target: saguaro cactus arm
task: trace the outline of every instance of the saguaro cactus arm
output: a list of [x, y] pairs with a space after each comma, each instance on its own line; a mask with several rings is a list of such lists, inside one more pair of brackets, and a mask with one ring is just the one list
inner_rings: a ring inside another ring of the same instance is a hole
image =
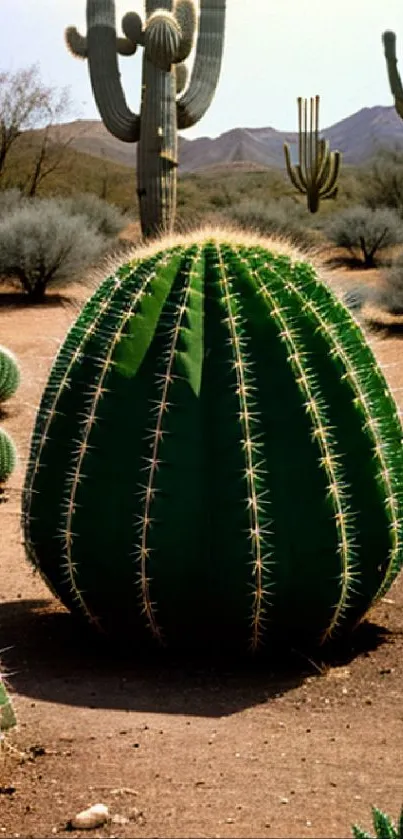
[[211, 104], [218, 80], [221, 68], [224, 39], [226, 0], [200, 0], [200, 10], [199, 27], [195, 58], [188, 88], [177, 102], [177, 109], [178, 129], [181, 130], [193, 126], [200, 120]]
[[382, 38], [387, 66], [388, 77], [391, 90], [395, 104], [395, 108], [399, 116], [403, 119], [403, 87], [400, 75], [397, 68], [396, 45], [396, 36], [394, 32], [388, 30], [383, 33]]
[[[125, 142], [137, 142], [140, 135], [140, 118], [128, 108], [121, 84], [117, 58], [117, 52], [115, 16], [115, 9], [113, 0], [87, 0], [87, 38], [83, 38], [77, 31], [71, 28], [66, 31], [66, 37], [68, 45], [75, 54], [84, 57], [88, 55], [89, 67], [91, 84], [98, 109], [106, 127], [113, 135]], [[133, 53], [138, 45], [126, 39], [129, 52]]]

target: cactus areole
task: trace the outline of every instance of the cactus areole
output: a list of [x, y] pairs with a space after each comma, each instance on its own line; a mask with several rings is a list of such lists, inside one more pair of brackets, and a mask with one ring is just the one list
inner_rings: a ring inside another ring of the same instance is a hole
[[247, 238], [237, 233], [210, 230], [182, 240], [158, 242], [117, 269], [101, 283], [70, 330], [53, 366], [36, 421], [24, 494], [24, 525], [28, 555], [66, 606], [107, 633], [119, 633], [134, 648], [150, 642], [174, 647], [273, 650], [280, 640], [318, 644], [352, 629], [393, 581], [402, 563], [402, 431], [395, 404], [360, 328], [302, 254], [283, 242]]
[[[149, 237], [172, 230], [175, 215], [178, 156], [177, 130], [188, 128], [196, 124], [207, 110], [212, 100], [219, 77], [223, 50], [226, 0], [200, 0], [198, 20], [194, 0], [145, 0], [145, 22], [133, 11], [123, 17], [122, 26], [125, 37], [116, 37], [115, 10], [114, 0], [87, 0], [87, 37], [82, 37], [74, 27], [66, 29], [66, 40], [71, 51], [78, 57], [88, 58], [91, 83], [97, 106], [106, 128], [121, 141], [137, 143], [137, 180], [141, 225], [144, 236]], [[141, 99], [140, 115], [130, 112], [121, 85], [117, 55], [133, 55], [140, 44], [143, 48]], [[192, 49], [197, 29], [197, 39], [192, 73], [188, 84], [185, 61]]]

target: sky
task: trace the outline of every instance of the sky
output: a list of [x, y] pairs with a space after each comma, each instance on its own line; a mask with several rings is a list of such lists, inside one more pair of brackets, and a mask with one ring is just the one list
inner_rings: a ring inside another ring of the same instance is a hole
[[[201, 121], [183, 134], [190, 139], [203, 136], [215, 137], [235, 127], [271, 127], [285, 131], [297, 131], [297, 97], [320, 95], [320, 128], [324, 129], [364, 107], [393, 104], [387, 78], [381, 35], [386, 28], [396, 32], [398, 57], [403, 78], [403, 0], [338, 0], [332, 3], [327, 0], [227, 0], [227, 19], [221, 76], [212, 105]], [[72, 57], [64, 45], [64, 28], [75, 24], [85, 35], [85, 0], [0, 0], [0, 71], [14, 71], [37, 63], [45, 84], [60, 88], [68, 86], [73, 105], [70, 118], [95, 119], [99, 116], [92, 96], [86, 62]], [[121, 78], [129, 106], [137, 112], [140, 98], [141, 59], [139, 50], [135, 56], [120, 59]], [[143, 0], [116, 0], [118, 31], [123, 14], [128, 11], [143, 12]]]

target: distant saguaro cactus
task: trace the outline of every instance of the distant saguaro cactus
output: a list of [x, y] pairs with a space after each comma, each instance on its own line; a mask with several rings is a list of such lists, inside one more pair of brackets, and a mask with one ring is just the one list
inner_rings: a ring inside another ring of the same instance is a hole
[[[116, 38], [114, 0], [87, 0], [87, 38], [82, 37], [73, 26], [66, 30], [67, 43], [72, 52], [79, 57], [88, 58], [91, 83], [97, 106], [106, 128], [115, 136], [125, 142], [137, 142], [137, 183], [142, 233], [147, 237], [172, 229], [175, 218], [177, 170], [177, 131], [192, 126], [200, 120], [211, 103], [220, 73], [224, 34], [226, 0], [200, 0], [200, 11], [195, 59], [188, 87], [185, 61], [193, 46], [197, 18], [195, 0], [145, 0], [145, 25], [136, 12], [127, 13], [121, 22], [125, 38]], [[133, 113], [128, 108], [120, 81], [117, 54], [133, 55], [139, 45], [144, 47], [142, 74], [142, 90], [140, 116]]]
[[319, 138], [319, 95], [310, 99], [309, 131], [308, 127], [307, 100], [299, 96], [298, 101], [299, 145], [299, 163], [292, 166], [289, 145], [285, 142], [284, 147], [287, 171], [292, 183], [297, 190], [307, 196], [307, 205], [311, 213], [318, 212], [320, 199], [333, 198], [337, 193], [337, 181], [341, 159], [340, 151], [331, 152], [328, 141]]
[[382, 38], [387, 67], [389, 82], [394, 101], [395, 108], [399, 116], [403, 119], [403, 87], [400, 75], [397, 68], [396, 45], [396, 36], [394, 32], [388, 30], [383, 33]]

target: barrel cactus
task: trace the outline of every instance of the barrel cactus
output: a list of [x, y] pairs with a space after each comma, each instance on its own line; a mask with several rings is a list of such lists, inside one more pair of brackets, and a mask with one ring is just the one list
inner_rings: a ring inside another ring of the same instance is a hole
[[0, 346], [0, 403], [5, 401], [13, 396], [19, 385], [20, 379], [20, 373], [17, 361], [13, 353], [5, 347]]
[[23, 498], [23, 518], [28, 556], [66, 606], [106, 633], [118, 633], [131, 645], [153, 644], [245, 650], [272, 650], [280, 640], [315, 645], [350, 631], [391, 584], [402, 564], [402, 432], [397, 410], [382, 373], [357, 323], [320, 277], [320, 271], [300, 252], [283, 241], [255, 239], [236, 232], [206, 230], [187, 238], [159, 241], [110, 273], [84, 307], [57, 356], [37, 414]]
[[8, 479], [14, 470], [17, 458], [15, 445], [11, 436], [2, 428], [0, 428], [0, 486]]

